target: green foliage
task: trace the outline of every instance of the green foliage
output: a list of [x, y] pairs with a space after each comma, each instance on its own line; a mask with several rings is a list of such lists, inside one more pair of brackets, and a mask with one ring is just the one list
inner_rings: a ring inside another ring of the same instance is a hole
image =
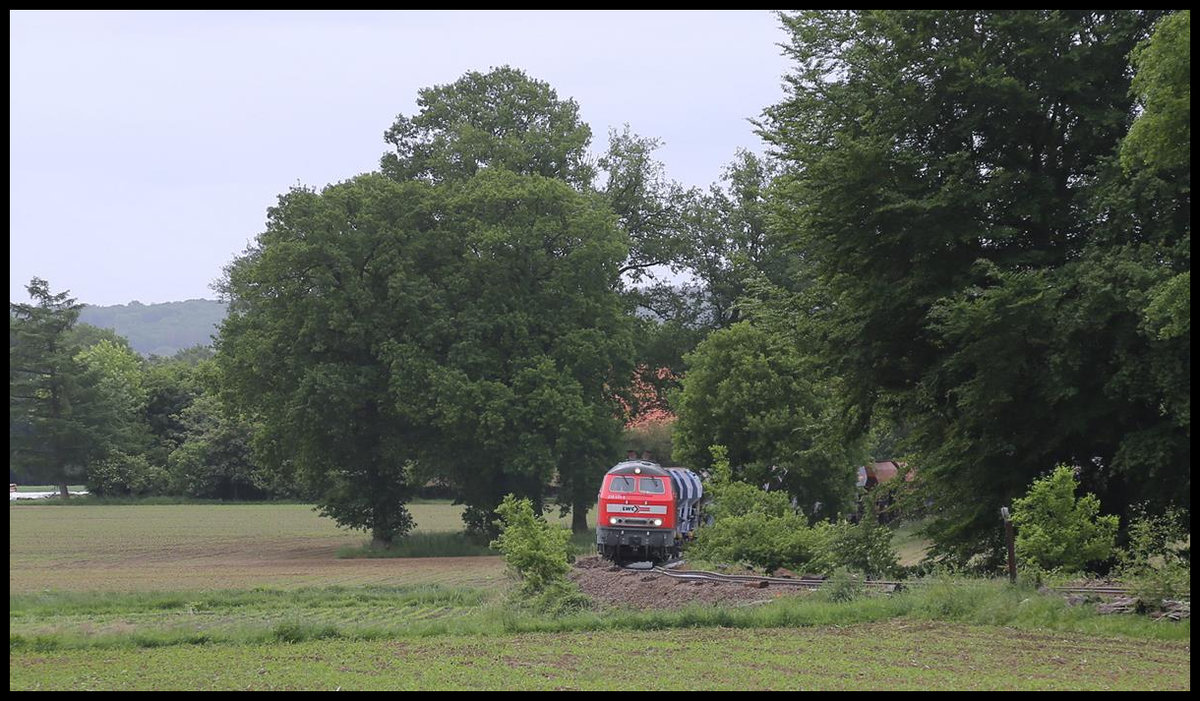
[[1179, 10], [1158, 21], [1152, 35], [1135, 49], [1131, 59], [1136, 70], [1130, 89], [1139, 99], [1144, 109], [1131, 127], [1121, 149], [1121, 162], [1127, 169], [1142, 164], [1163, 168], [1190, 168], [1190, 10]]
[[382, 158], [383, 174], [369, 174], [317, 191], [296, 189], [281, 198], [255, 245], [229, 268], [223, 291], [231, 305], [217, 348], [226, 398], [256, 426], [255, 456], [279, 481], [297, 482], [341, 523], [371, 529], [380, 545], [404, 533], [409, 525], [403, 506], [417, 485], [432, 481], [448, 486], [465, 505], [464, 519], [477, 534], [494, 536], [494, 510], [506, 492], [526, 496], [540, 513], [546, 486], [555, 476], [581, 530], [605, 464], [614, 456], [619, 432], [610, 388], [624, 383], [631, 367], [631, 329], [619, 292], [619, 266], [629, 253], [628, 241], [603, 200], [589, 190], [593, 172], [585, 154], [591, 131], [578, 120], [578, 107], [515, 68], [503, 67], [484, 74], [471, 71], [453, 84], [421, 90], [417, 116], [400, 116], [384, 138], [396, 149]]
[[740, 563], [769, 572], [784, 567], [809, 573], [811, 562], [816, 559], [821, 549], [822, 528], [809, 528], [806, 519], [788, 509], [787, 514], [775, 515], [753, 512], [743, 515], [727, 515], [700, 529], [694, 542], [689, 546], [688, 556], [712, 562], [735, 564]]
[[1185, 524], [1184, 514], [1174, 507], [1156, 515], [1148, 514], [1142, 504], [1133, 509], [1128, 530], [1129, 540], [1127, 546], [1117, 551], [1117, 575], [1148, 608], [1160, 608], [1164, 600], [1187, 599], [1190, 595], [1190, 533]]
[[545, 614], [551, 617], [562, 617], [588, 610], [593, 605], [590, 597], [583, 593], [575, 583], [565, 579], [555, 579], [548, 584], [545, 589], [528, 597], [521, 597], [519, 603], [521, 608]]
[[[160, 465], [150, 466], [141, 454], [149, 447], [151, 437], [145, 415], [149, 395], [145, 383], [144, 361], [125, 344], [104, 339], [79, 351], [75, 359], [83, 369], [85, 382], [91, 386], [100, 399], [97, 405], [108, 427], [104, 444], [104, 459], [111, 457], [108, 465], [102, 468], [95, 463], [89, 465], [87, 482], [92, 490], [101, 495], [108, 488], [111, 494], [149, 493], [150, 489], [161, 489], [165, 483]], [[111, 480], [121, 473], [127, 474], [133, 482], [122, 487]], [[107, 470], [107, 476], [93, 485], [92, 471], [98, 468]]]
[[777, 170], [777, 163], [740, 148], [732, 161], [723, 169], [721, 181], [710, 186], [706, 192], [693, 191], [684, 199], [680, 227], [692, 245], [682, 254], [682, 264], [696, 282], [687, 288], [689, 302], [699, 308], [695, 322], [705, 329], [723, 329], [747, 318], [744, 299], [750, 292], [755, 280], [763, 278], [793, 290], [804, 284], [792, 266], [793, 254], [785, 249], [786, 241], [777, 230], [768, 225], [768, 199]]
[[732, 481], [727, 452], [720, 444], [709, 447], [714, 461], [712, 478], [706, 482], [705, 514], [713, 518], [713, 522], [698, 531], [696, 539], [687, 552], [690, 557], [713, 562], [741, 563], [770, 572], [782, 567], [807, 573], [828, 573], [847, 568], [855, 572], [877, 577], [895, 575], [899, 570], [898, 558], [891, 544], [891, 531], [871, 519], [864, 519], [858, 524], [841, 521], [834, 523], [820, 521], [811, 525], [805, 517], [793, 509], [786, 494], [781, 491], [766, 491], [748, 483]]
[[1050, 475], [1034, 480], [1025, 497], [1013, 501], [1012, 520], [1016, 529], [1015, 550], [1018, 561], [1030, 562], [1045, 570], [1060, 570], [1066, 572], [1081, 572], [1087, 564], [1106, 560], [1112, 555], [1119, 522], [1116, 515], [1099, 516], [1100, 504], [1096, 497], [1089, 493], [1077, 499], [1075, 495], [1079, 485], [1072, 468], [1059, 464]]
[[730, 462], [728, 447], [718, 443], [707, 447], [712, 458], [711, 469], [711, 477], [708, 484], [711, 489], [719, 489], [733, 482], [732, 466]]
[[411, 118], [401, 114], [385, 134], [385, 140], [395, 148], [381, 158], [382, 172], [400, 182], [415, 179], [439, 182], [455, 179], [468, 179], [489, 168], [558, 179], [579, 187], [590, 185], [595, 172], [588, 160], [587, 147], [591, 139], [591, 129], [579, 119], [579, 106], [572, 100], [560, 100], [549, 84], [530, 78], [520, 69], [504, 66], [485, 73], [470, 71], [454, 83], [420, 89], [418, 95], [419, 113]]
[[[628, 249], [605, 213], [560, 181], [490, 169], [458, 186], [441, 189], [445, 210], [438, 228], [424, 235], [437, 256], [424, 256], [409, 274], [414, 293], [411, 315], [393, 316], [390, 341], [380, 346], [390, 366], [389, 388], [401, 411], [429, 437], [413, 445], [423, 468], [447, 481], [478, 517], [468, 524], [493, 536], [491, 513], [507, 491], [531, 498], [540, 512], [545, 486], [557, 472], [564, 498], [578, 518], [593, 504], [603, 466], [615, 455], [620, 428], [609, 387], [624, 381], [632, 369], [630, 327], [614, 288], [617, 265]], [[575, 528], [587, 526], [576, 518]]]
[[223, 289], [231, 304], [216, 347], [223, 397], [231, 412], [255, 424], [254, 461], [274, 474], [276, 482], [288, 482], [315, 496], [322, 511], [344, 525], [369, 530], [379, 546], [405, 534], [413, 525], [404, 504], [415, 490], [404, 469], [413, 452], [414, 428], [389, 391], [390, 360], [382, 354], [394, 328], [412, 318], [414, 302], [429, 288], [408, 289], [404, 262], [420, 255], [419, 246], [405, 246], [406, 240], [427, 222], [428, 188], [416, 183], [399, 185], [375, 174], [327, 188], [323, 194], [297, 189], [281, 197], [255, 247], [228, 267]]
[[81, 348], [73, 331], [81, 306], [65, 292], [53, 294], [46, 281], [34, 277], [26, 288], [33, 303], [10, 303], [10, 470], [24, 480], [55, 483], [65, 493], [67, 483], [85, 478], [89, 465], [117, 449], [128, 447], [133, 438], [130, 413], [140, 399], [137, 370], [124, 347], [104, 339], [91, 349]]
[[87, 485], [89, 494], [99, 497], [114, 497], [131, 496], [136, 497], [161, 495], [168, 492], [169, 477], [165, 469], [150, 462], [145, 455], [139, 454], [130, 455], [122, 452], [115, 452], [89, 466]]
[[[1138, 500], [1161, 506], [1190, 491], [1190, 335], [1187, 323], [1190, 260], [1190, 170], [1122, 169], [1116, 159], [1135, 112], [1129, 55], [1167, 13], [1159, 10], [847, 10], [783, 14], [793, 66], [784, 100], [767, 110], [761, 131], [782, 160], [783, 174], [774, 181], [773, 219], [802, 257], [799, 270], [812, 287], [785, 307], [819, 340], [817, 363], [840, 380], [836, 413], [854, 438], [869, 434], [872, 419], [905, 429], [900, 450], [917, 466], [935, 510], [933, 556], [961, 564], [974, 559], [989, 566], [1003, 560], [1003, 544], [995, 525], [998, 508], [1020, 494], [1046, 464], [1084, 464], [1081, 480], [1111, 511], [1120, 514]], [[1140, 52], [1135, 61], [1147, 89], [1186, 53], [1164, 34], [1170, 62]], [[1165, 142], [1190, 144], [1181, 126]], [[1171, 77], [1171, 96], [1184, 84]]]
[[672, 438], [675, 420], [671, 419], [652, 421], [643, 421], [634, 426], [623, 429], [621, 439], [621, 445], [624, 449], [636, 451], [640, 455], [647, 452], [654, 457], [655, 461], [665, 465], [671, 465], [672, 447]]
[[157, 359], [147, 362], [143, 382], [147, 397], [144, 410], [144, 417], [150, 437], [151, 443], [146, 452], [149, 460], [162, 466], [168, 464], [168, 456], [184, 441], [187, 428], [183, 419], [183, 413], [205, 390], [206, 378], [210, 376], [211, 361], [194, 365], [184, 360]]
[[394, 542], [385, 549], [373, 547], [369, 544], [359, 547], [345, 547], [338, 550], [337, 557], [342, 558], [403, 558], [495, 556], [497, 552], [487, 545], [479, 543], [477, 538], [462, 532], [413, 532]]
[[742, 482], [729, 482], [721, 485], [712, 485], [708, 488], [707, 495], [710, 500], [705, 509], [706, 514], [718, 520], [728, 517], [756, 516], [779, 517], [793, 512], [787, 493], [780, 491], [765, 491], [758, 486]]
[[237, 500], [257, 499], [264, 497], [266, 484], [253, 461], [251, 447], [253, 428], [249, 422], [237, 418], [222, 409], [218, 398], [211, 394], [202, 394], [180, 411], [178, 417], [183, 431], [179, 444], [169, 455], [167, 463], [173, 493], [196, 498], [223, 498]]
[[571, 535], [569, 530], [550, 525], [541, 517], [534, 513], [530, 500], [518, 498], [509, 493], [497, 508], [499, 535], [490, 546], [502, 553], [507, 564], [522, 583], [523, 591], [528, 594], [534, 594], [545, 590], [552, 582], [564, 579], [570, 567], [571, 551], [569, 546]]
[[490, 545], [503, 554], [507, 565], [520, 581], [521, 585], [514, 599], [521, 607], [528, 607], [555, 615], [563, 615], [588, 607], [588, 600], [566, 576], [573, 558], [570, 530], [550, 525], [534, 513], [531, 501], [508, 494], [496, 509], [500, 534]]
[[819, 596], [824, 599], [833, 603], [844, 603], [858, 600], [866, 594], [866, 589], [861, 576], [846, 568], [838, 568], [825, 582], [819, 591]]
[[[653, 152], [661, 146], [661, 140], [637, 136], [626, 124], [622, 131], [610, 130], [608, 150], [596, 162], [604, 172], [604, 184], [599, 194], [617, 218], [619, 225], [629, 238], [630, 252], [619, 271], [634, 283], [643, 283], [656, 278], [655, 267], [666, 265], [675, 268], [695, 244], [680, 225], [681, 210], [688, 194], [678, 183], [667, 179], [663, 165], [653, 158]], [[634, 288], [627, 291], [633, 299], [646, 299]]]
[[705, 497], [704, 514], [713, 521], [698, 531], [696, 539], [688, 548], [689, 557], [715, 562], [742, 563], [769, 571], [785, 566], [799, 567], [814, 557], [814, 544], [805, 519], [794, 512], [786, 494], [781, 491], [769, 492], [744, 482], [734, 481], [727, 446], [715, 444], [708, 447], [712, 459], [711, 476], [705, 483]]
[[902, 569], [892, 541], [893, 530], [879, 524], [869, 513], [856, 524], [843, 520], [834, 524], [824, 523], [816, 524], [815, 529], [827, 531], [818, 541], [819, 545], [811, 567], [822, 572], [835, 572], [843, 570], [876, 578], [893, 577], [899, 575]]
[[833, 439], [832, 421], [828, 413], [831, 387], [809, 357], [803, 356], [789, 337], [767, 326], [744, 321], [711, 334], [687, 357], [689, 369], [673, 402], [678, 414], [674, 437], [674, 460], [704, 470], [712, 463], [706, 451], [711, 443], [727, 446], [738, 480], [782, 488], [809, 511], [820, 501], [822, 516], [834, 514], [849, 501], [853, 480], [850, 458], [840, 442]]

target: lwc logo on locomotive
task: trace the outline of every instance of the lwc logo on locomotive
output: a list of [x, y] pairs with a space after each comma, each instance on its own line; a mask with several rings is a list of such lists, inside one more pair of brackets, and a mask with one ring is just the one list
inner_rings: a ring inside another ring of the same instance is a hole
[[699, 507], [703, 492], [700, 477], [689, 469], [677, 467], [665, 468], [651, 460], [630, 458], [619, 463], [606, 472], [599, 494], [599, 507], [597, 511], [597, 551], [601, 556], [618, 564], [635, 561], [665, 562], [679, 557], [683, 544], [693, 537], [700, 518]]

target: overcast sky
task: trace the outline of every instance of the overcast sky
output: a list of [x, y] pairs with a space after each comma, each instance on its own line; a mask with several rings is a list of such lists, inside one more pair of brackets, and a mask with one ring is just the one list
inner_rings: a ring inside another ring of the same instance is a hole
[[211, 285], [264, 227], [266, 210], [282, 192], [297, 184], [319, 188], [378, 168], [384, 133], [398, 114], [415, 115], [418, 89], [454, 82], [466, 72], [509, 65], [551, 85], [561, 99], [574, 99], [593, 133], [592, 153], [604, 151], [609, 130], [628, 123], [634, 132], [666, 142], [657, 153], [671, 179], [701, 187], [716, 181], [738, 148], [764, 151], [749, 121], [783, 96], [781, 81], [789, 66], [777, 46], [786, 39], [773, 13], [761, 11], [10, 11], [10, 301], [27, 301], [25, 286], [34, 275], [87, 304], [104, 305], [217, 298]]

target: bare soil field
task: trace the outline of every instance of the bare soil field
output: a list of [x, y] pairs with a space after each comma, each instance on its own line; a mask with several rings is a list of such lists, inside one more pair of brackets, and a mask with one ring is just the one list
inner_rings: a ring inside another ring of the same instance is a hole
[[733, 606], [752, 605], [784, 596], [805, 596], [809, 590], [777, 587], [749, 588], [740, 583], [686, 581], [651, 572], [620, 569], [596, 556], [578, 558], [568, 576], [577, 583], [583, 592], [601, 604], [612, 607], [626, 607], [640, 610], [663, 609], [677, 609], [695, 603]]

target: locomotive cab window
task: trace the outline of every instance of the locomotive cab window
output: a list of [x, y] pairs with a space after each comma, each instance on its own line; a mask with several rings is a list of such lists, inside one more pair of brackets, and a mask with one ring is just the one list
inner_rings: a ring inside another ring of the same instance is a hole
[[652, 477], [641, 477], [639, 483], [639, 492], [647, 494], [663, 494], [665, 490], [664, 484], [662, 478]]
[[636, 491], [635, 478], [626, 476], [614, 476], [610, 483], [610, 491], [620, 493], [631, 493]]

